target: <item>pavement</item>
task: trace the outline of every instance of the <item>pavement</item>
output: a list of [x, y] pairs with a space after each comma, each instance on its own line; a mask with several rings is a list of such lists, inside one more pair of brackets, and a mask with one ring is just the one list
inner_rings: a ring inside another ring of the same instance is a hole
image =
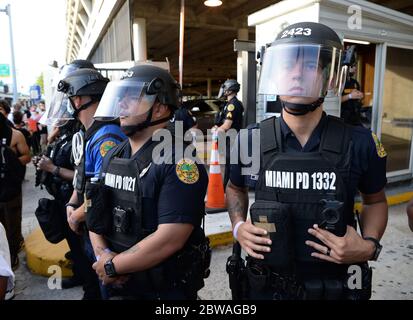
[[[371, 264], [374, 269], [373, 280], [373, 299], [396, 300], [413, 299], [413, 233], [409, 231], [404, 203], [390, 207], [388, 225], [382, 241], [384, 248], [378, 261]], [[231, 298], [228, 282], [228, 278], [225, 270], [226, 260], [232, 254], [231, 237], [231, 228], [228, 214], [224, 212], [206, 216], [205, 225], [206, 232], [214, 246], [212, 254], [211, 271], [209, 278], [205, 280], [205, 287], [199, 291], [199, 297], [203, 300], [227, 300]], [[56, 284], [59, 275], [59, 270], [46, 268], [42, 270], [49, 271], [49, 277], [32, 273], [27, 264], [26, 254], [24, 250], [19, 254], [20, 260], [20, 265], [16, 272], [15, 300], [79, 300], [83, 296], [81, 287], [63, 290], [58, 288]], [[42, 197], [48, 197], [47, 191], [34, 187], [34, 167], [29, 164], [26, 177], [27, 181], [23, 182], [23, 215], [22, 226], [23, 234], [26, 240], [31, 234], [35, 233], [38, 226], [34, 213], [37, 206], [37, 200]], [[392, 198], [391, 202], [395, 203], [404, 201], [410, 197], [409, 188], [398, 187], [388, 191]], [[49, 252], [51, 244], [47, 244], [46, 248], [41, 253]], [[250, 193], [250, 204], [254, 195]], [[61, 249], [61, 257], [66, 250]]]

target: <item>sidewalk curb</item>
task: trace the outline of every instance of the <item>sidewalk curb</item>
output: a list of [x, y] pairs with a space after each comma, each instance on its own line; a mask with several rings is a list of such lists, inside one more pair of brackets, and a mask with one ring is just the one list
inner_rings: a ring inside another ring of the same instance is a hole
[[57, 277], [59, 276], [58, 271], [54, 268], [49, 267], [56, 266], [60, 267], [62, 277], [68, 277], [72, 276], [71, 265], [69, 261], [64, 256], [67, 251], [69, 251], [69, 248], [65, 240], [57, 244], [52, 244], [46, 240], [40, 228], [36, 228], [33, 232], [26, 237], [25, 242], [25, 246], [27, 265], [32, 272], [36, 274], [48, 277], [54, 275]]

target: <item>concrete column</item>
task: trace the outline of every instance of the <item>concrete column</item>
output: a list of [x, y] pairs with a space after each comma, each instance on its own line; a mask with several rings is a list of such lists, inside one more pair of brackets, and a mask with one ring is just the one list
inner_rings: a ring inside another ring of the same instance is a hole
[[142, 18], [135, 18], [133, 24], [133, 44], [134, 60], [137, 61], [146, 61], [147, 59], [147, 49], [146, 26], [146, 19]]
[[210, 98], [211, 98], [212, 94], [212, 82], [210, 78], [208, 78], [207, 81], [207, 97]]
[[[243, 61], [247, 61], [247, 57], [248, 53], [246, 52], [238, 52], [237, 63], [237, 80], [241, 85], [240, 91], [238, 92], [237, 97], [238, 99], [242, 101], [243, 93], [244, 87], [243, 89], [242, 83], [243, 85]], [[249, 37], [248, 32], [248, 28], [240, 28], [242, 29], [238, 29], [238, 34], [237, 39], [240, 40], [248, 40]]]

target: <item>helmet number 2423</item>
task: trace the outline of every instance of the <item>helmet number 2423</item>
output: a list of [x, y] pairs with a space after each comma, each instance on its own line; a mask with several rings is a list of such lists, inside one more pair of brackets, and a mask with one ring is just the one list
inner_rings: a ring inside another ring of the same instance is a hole
[[282, 33], [281, 38], [284, 38], [288, 36], [293, 37], [291, 36], [301, 35], [310, 36], [312, 30], [309, 28], [291, 28], [293, 29], [286, 30]]

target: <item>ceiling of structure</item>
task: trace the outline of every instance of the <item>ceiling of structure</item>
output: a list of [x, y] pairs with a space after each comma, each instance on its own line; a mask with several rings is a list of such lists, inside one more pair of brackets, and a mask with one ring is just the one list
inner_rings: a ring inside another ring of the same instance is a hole
[[[218, 90], [220, 81], [224, 81], [228, 78], [236, 78], [236, 68], [237, 54], [234, 50], [233, 40], [238, 38], [238, 29], [247, 29], [249, 40], [255, 40], [255, 33], [254, 28], [248, 28], [247, 21], [248, 15], [277, 2], [273, 0], [262, 0], [258, 1], [242, 0], [223, 1], [223, 5], [215, 8], [206, 7], [201, 0], [186, 0], [185, 5], [185, 29], [184, 52], [184, 89], [189, 93], [206, 95], [206, 82], [208, 78], [212, 81], [213, 94]], [[172, 73], [178, 79], [179, 67], [179, 28], [180, 0], [134, 0], [133, 5], [134, 17], [142, 17], [146, 19], [148, 59], [156, 61], [164, 61], [167, 56], [170, 63]]]
[[[206, 7], [203, 0], [185, 0], [185, 30], [184, 53], [184, 88], [187, 94], [206, 95], [206, 82], [208, 78], [212, 81], [213, 94], [216, 94], [219, 87], [219, 83], [228, 78], [236, 78], [237, 70], [237, 54], [233, 48], [233, 41], [238, 38], [238, 29], [248, 29], [248, 40], [255, 40], [255, 29], [247, 26], [247, 16], [252, 13], [278, 2], [277, 0], [239, 0], [223, 1], [222, 5], [214, 8]], [[167, 56], [170, 63], [172, 73], [178, 80], [179, 66], [179, 26], [180, 0], [132, 0], [133, 16], [137, 18], [146, 18], [148, 60], [164, 61]], [[371, 2], [412, 15], [413, 11], [413, 0], [371, 0]]]

